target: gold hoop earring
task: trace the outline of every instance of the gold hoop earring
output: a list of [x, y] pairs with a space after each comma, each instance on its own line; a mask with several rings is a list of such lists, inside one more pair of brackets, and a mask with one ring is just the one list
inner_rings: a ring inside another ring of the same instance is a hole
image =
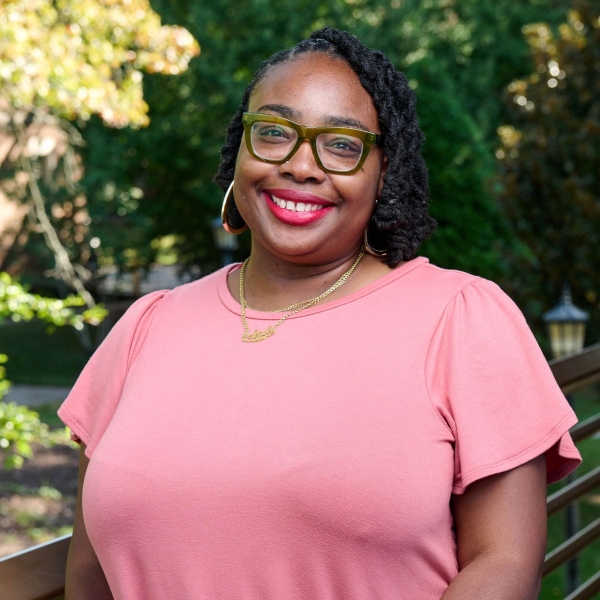
[[228, 206], [231, 199], [233, 197], [232, 192], [234, 182], [233, 179], [227, 190], [224, 197], [221, 210], [221, 219], [224, 229], [229, 233], [234, 235], [238, 235], [244, 232], [247, 228], [246, 224], [239, 228], [235, 228], [231, 226], [228, 222], [227, 218]]
[[364, 229], [363, 242], [366, 252], [371, 255], [380, 258], [387, 256], [387, 250], [380, 250], [373, 248], [370, 244], [368, 240], [368, 226]]

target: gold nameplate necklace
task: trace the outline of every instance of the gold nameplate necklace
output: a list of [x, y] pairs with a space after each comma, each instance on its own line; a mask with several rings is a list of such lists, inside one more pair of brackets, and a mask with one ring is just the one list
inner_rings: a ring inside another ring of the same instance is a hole
[[278, 327], [291, 316], [303, 310], [313, 306], [344, 284], [352, 274], [364, 254], [365, 250], [364, 246], [362, 246], [359, 254], [352, 265], [333, 285], [320, 295], [314, 298], [293, 304], [284, 308], [265, 312], [283, 312], [290, 311], [275, 323], [263, 331], [257, 330], [251, 333], [246, 318], [246, 309], [250, 308], [246, 302], [244, 285], [246, 267], [250, 259], [250, 256], [243, 262], [240, 272], [240, 291], [241, 319], [244, 331], [242, 338], [242, 342], [257, 342], [262, 341], [275, 334]]

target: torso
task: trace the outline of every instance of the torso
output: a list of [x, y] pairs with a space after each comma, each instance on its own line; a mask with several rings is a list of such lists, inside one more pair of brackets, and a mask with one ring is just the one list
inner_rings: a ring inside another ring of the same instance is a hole
[[[291, 316], [270, 339], [257, 343], [243, 343], [239, 303], [229, 290], [225, 270], [177, 289], [144, 306], [142, 326], [130, 319], [126, 335], [104, 349], [100, 369], [112, 382], [129, 362], [122, 390], [96, 399], [108, 417], [106, 430], [84, 437], [92, 453], [82, 493], [86, 528], [117, 600], [232, 600], [308, 600], [438, 600], [458, 572], [450, 499], [473, 480], [523, 463], [555, 443], [575, 420], [553, 380], [529, 331], [515, 311], [494, 285], [462, 273], [439, 270], [420, 257], [386, 274], [356, 291]], [[93, 380], [84, 372], [62, 415], [77, 430], [99, 426], [98, 410], [89, 408]], [[253, 330], [274, 322], [280, 315], [248, 310], [248, 321]], [[439, 324], [465, 342], [444, 352]], [[132, 338], [133, 352], [119, 341]], [[446, 377], [463, 373], [465, 377], [448, 382]], [[475, 337], [479, 342], [467, 352], [465, 348]], [[565, 467], [555, 459], [554, 474]], [[446, 402], [453, 394], [457, 403], [451, 407]], [[575, 448], [563, 446], [574, 458]], [[515, 392], [528, 388], [527, 397]]]
[[[396, 316], [418, 308], [418, 299], [408, 285], [415, 270], [410, 263], [370, 286], [289, 319], [272, 339], [256, 344], [240, 343], [239, 309], [223, 283], [217, 303], [202, 301], [192, 286], [162, 300], [143, 348], [132, 367], [115, 417], [93, 456], [85, 479], [84, 508], [89, 534], [119, 599], [148, 600], [169, 597], [218, 600], [291, 600], [438, 599], [457, 571], [450, 506], [453, 472], [452, 437], [431, 406], [421, 374], [435, 316], [423, 314], [411, 325]], [[177, 574], [165, 577], [166, 565], [175, 565]], [[251, 325], [259, 325], [255, 311], [250, 312]]]

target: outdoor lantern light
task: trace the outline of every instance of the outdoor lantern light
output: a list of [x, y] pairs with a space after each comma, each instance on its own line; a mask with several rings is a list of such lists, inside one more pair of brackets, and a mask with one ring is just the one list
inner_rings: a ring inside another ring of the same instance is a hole
[[558, 305], [544, 314], [543, 318], [547, 325], [554, 357], [558, 358], [579, 352], [583, 349], [584, 345], [586, 323], [589, 318], [589, 313], [573, 305], [570, 291], [568, 287], [565, 287], [560, 301]]
[[239, 248], [238, 243], [237, 236], [229, 233], [224, 229], [220, 218], [216, 217], [211, 221], [214, 243], [217, 250], [221, 253], [222, 263], [223, 267], [229, 264], [233, 261], [233, 252]]

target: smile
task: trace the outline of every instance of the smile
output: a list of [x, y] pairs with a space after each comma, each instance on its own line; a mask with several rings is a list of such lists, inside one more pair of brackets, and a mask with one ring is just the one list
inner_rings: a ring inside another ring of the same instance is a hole
[[310, 212], [322, 209], [325, 207], [319, 204], [313, 204], [301, 202], [294, 202], [290, 200], [286, 200], [271, 196], [271, 200], [278, 206], [283, 209], [295, 212]]
[[334, 205], [325, 200], [313, 195], [289, 190], [264, 190], [262, 194], [271, 213], [281, 222], [287, 225], [298, 226], [304, 226], [312, 224], [326, 216], [334, 209]]

